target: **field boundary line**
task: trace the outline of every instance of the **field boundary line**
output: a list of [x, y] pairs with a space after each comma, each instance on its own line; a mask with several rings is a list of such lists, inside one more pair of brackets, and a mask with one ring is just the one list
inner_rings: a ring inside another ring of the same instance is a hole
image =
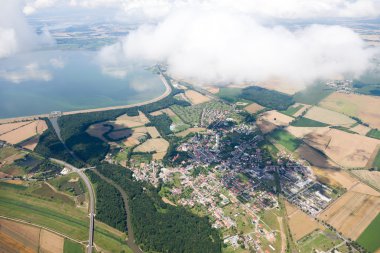
[[3, 219], [16, 222], [23, 224], [33, 226], [42, 229], [46, 230], [60, 236], [64, 238], [66, 238], [82, 245], [86, 246], [86, 244], [84, 244], [80, 241], [70, 237], [66, 235], [51, 229], [37, 224], [33, 223], [20, 219], [7, 217], [2, 215], [0, 215], [0, 219]]

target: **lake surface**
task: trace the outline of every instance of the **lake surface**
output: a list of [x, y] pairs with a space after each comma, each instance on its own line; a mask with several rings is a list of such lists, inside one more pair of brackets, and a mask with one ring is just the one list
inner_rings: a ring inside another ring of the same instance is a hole
[[52, 111], [67, 111], [123, 105], [146, 101], [159, 96], [166, 90], [158, 75], [142, 67], [132, 67], [125, 73], [126, 69], [116, 69], [104, 71], [96, 60], [96, 52], [86, 51], [56, 51], [42, 51], [20, 54], [7, 59], [0, 59], [0, 118], [7, 118], [48, 113]]

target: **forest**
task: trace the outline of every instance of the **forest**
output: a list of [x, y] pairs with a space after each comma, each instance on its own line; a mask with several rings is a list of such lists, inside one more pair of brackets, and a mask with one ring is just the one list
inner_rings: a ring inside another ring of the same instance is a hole
[[95, 187], [96, 203], [96, 219], [123, 232], [127, 232], [127, 214], [122, 196], [116, 188], [103, 180], [96, 174], [92, 170], [87, 170], [86, 173]]
[[262, 106], [273, 109], [278, 110], [286, 110], [290, 105], [294, 104], [294, 102], [292, 96], [277, 91], [271, 90], [256, 86], [252, 86], [243, 89], [241, 94], [240, 95], [241, 98], [248, 100], [253, 101]]
[[143, 251], [153, 252], [183, 252], [216, 253], [221, 252], [221, 241], [219, 233], [216, 229], [213, 229], [207, 217], [200, 217], [191, 213], [184, 208], [172, 206], [164, 203], [158, 193], [158, 189], [146, 183], [136, 181], [132, 179], [132, 172], [125, 168], [116, 165], [106, 164], [102, 164], [96, 167], [100, 173], [111, 179], [122, 187], [127, 194], [130, 207], [130, 213], [133, 229], [137, 243], [139, 244]]

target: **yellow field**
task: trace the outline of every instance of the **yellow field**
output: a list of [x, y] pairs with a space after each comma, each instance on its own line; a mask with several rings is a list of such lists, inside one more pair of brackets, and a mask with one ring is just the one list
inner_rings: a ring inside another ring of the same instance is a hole
[[278, 111], [273, 110], [271, 111], [265, 112], [261, 114], [257, 121], [257, 124], [260, 129], [263, 133], [267, 133], [270, 132], [279, 126], [288, 126], [290, 122], [294, 120], [294, 118], [278, 112]]
[[149, 119], [140, 111], [139, 112], [139, 116], [133, 116], [123, 115], [117, 118], [115, 121], [111, 122], [114, 125], [115, 129], [116, 130], [122, 128], [132, 128], [142, 126], [148, 123], [149, 123]]
[[362, 181], [367, 182], [375, 187], [380, 190], [380, 172], [378, 171], [359, 170], [353, 170], [351, 171], [355, 176], [359, 177]]
[[139, 152], [157, 152], [153, 154], [153, 159], [158, 160], [162, 159], [165, 155], [169, 146], [169, 144], [165, 139], [161, 138], [156, 138], [158, 139], [149, 139], [140, 145], [135, 148], [134, 151]]
[[181, 132], [176, 133], [175, 135], [179, 137], [184, 137], [191, 133], [205, 132], [208, 129], [199, 127], [197, 128], [189, 128]]
[[293, 238], [297, 241], [316, 230], [321, 229], [323, 229], [323, 226], [321, 225], [313, 219], [293, 205], [289, 203], [286, 200], [285, 205], [287, 213], [288, 221]]
[[152, 126], [150, 127], [146, 127], [147, 132], [149, 133], [152, 138], [157, 138], [161, 137], [161, 136], [157, 129], [155, 129], [157, 128]]
[[313, 172], [316, 176], [320, 177], [327, 178], [328, 182], [329, 185], [342, 187], [348, 190], [349, 190], [359, 183], [357, 179], [353, 177], [345, 171], [341, 170], [323, 169], [315, 167], [312, 167]]
[[365, 135], [372, 129], [368, 127], [360, 124], [357, 125], [357, 126], [350, 128], [350, 130], [355, 132], [361, 135], [365, 136]]
[[8, 132], [23, 126], [27, 124], [29, 124], [32, 122], [30, 121], [26, 121], [22, 122], [19, 122], [3, 124], [0, 125], [0, 135], [1, 135]]
[[45, 230], [41, 230], [40, 235], [40, 248], [41, 252], [52, 253], [56, 253], [63, 252], [64, 242], [64, 238], [53, 233]]
[[169, 117], [172, 116], [176, 116], [176, 115], [170, 108], [166, 108], [161, 110], [160, 110], [150, 113], [152, 116], [156, 116], [160, 115], [164, 113], [168, 115]]
[[187, 98], [188, 98], [193, 105], [199, 104], [210, 101], [211, 99], [209, 97], [205, 96], [198, 92], [193, 90], [188, 90], [184, 93], [186, 97]]
[[377, 215], [380, 210], [380, 198], [373, 196], [361, 193], [351, 191], [350, 190], [331, 205], [323, 212], [317, 217], [322, 219], [334, 227], [339, 231], [343, 233], [343, 235], [354, 240], [356, 240], [359, 236]]
[[301, 116], [305, 111], [311, 107], [310, 105], [297, 103], [293, 106], [296, 107], [300, 105], [302, 105], [304, 106], [300, 109], [294, 114], [292, 115], [295, 117]]
[[349, 117], [343, 114], [333, 111], [319, 107], [314, 106], [310, 109], [309, 109], [305, 115], [305, 119], [306, 118], [317, 121], [327, 124], [336, 126], [340, 126], [349, 127], [355, 123], [355, 121]]
[[[26, 124], [23, 122], [21, 122], [25, 124], [17, 128], [14, 128], [14, 124], [19, 124], [17, 123], [11, 123], [13, 130], [10, 130], [0, 135], [0, 140], [6, 141], [7, 142], [11, 144], [16, 144], [28, 139], [36, 135], [39, 135], [43, 133], [47, 128], [46, 122], [43, 120], [38, 120], [36, 121], [30, 122]], [[3, 126], [5, 129], [5, 125], [0, 125]]]
[[140, 144], [139, 138], [143, 137], [147, 135], [147, 128], [144, 126], [140, 127], [134, 128], [132, 130], [132, 135], [125, 140], [124, 139], [123, 144], [127, 146], [127, 147], [131, 147]]
[[366, 95], [352, 94], [337, 93], [333, 93], [322, 101], [319, 106], [351, 116], [354, 116], [359, 118], [364, 122], [369, 124], [372, 128], [376, 128], [380, 129], [380, 97], [370, 96]]
[[256, 103], [253, 103], [249, 105], [244, 108], [246, 111], [252, 114], [254, 114], [258, 112], [263, 109], [264, 109], [264, 107]]

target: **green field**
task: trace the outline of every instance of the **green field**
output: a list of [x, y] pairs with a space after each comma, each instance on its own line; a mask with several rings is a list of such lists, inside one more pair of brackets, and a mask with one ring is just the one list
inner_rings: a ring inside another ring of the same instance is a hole
[[353, 134], [357, 134], [357, 133], [353, 131], [348, 128], [341, 126], [334, 126], [330, 128], [336, 129], [349, 133]]
[[240, 88], [220, 88], [219, 93], [215, 94], [219, 97], [229, 102], [234, 103], [238, 101], [239, 101], [239, 96], [241, 95], [242, 91], [242, 89]]
[[64, 248], [63, 253], [83, 253], [84, 251], [84, 250], [83, 246], [79, 244], [68, 239], [65, 239], [64, 242]]
[[189, 128], [190, 126], [182, 121], [181, 118], [176, 115], [174, 116], [169, 116], [175, 126], [174, 129], [171, 130], [175, 133], [183, 131]]
[[294, 101], [300, 103], [316, 105], [326, 97], [331, 94], [334, 90], [325, 85], [320, 84], [316, 84], [316, 85], [306, 87], [306, 89], [302, 91], [298, 92], [294, 95]]
[[372, 129], [365, 135], [372, 138], [380, 139], [380, 131], [376, 129]]
[[356, 241], [368, 250], [368, 251], [373, 252], [380, 248], [379, 232], [380, 230], [380, 214], [378, 214], [374, 220], [371, 223], [364, 231], [359, 237]]
[[300, 105], [296, 106], [290, 106], [287, 110], [283, 111], [280, 112], [289, 116], [292, 116], [297, 112], [305, 106], [303, 105]]
[[298, 118], [290, 123], [291, 126], [300, 127], [321, 127], [328, 126], [327, 124], [317, 121], [302, 117], [303, 118]]
[[302, 141], [296, 138], [296, 137], [284, 130], [276, 130], [270, 134], [270, 137], [274, 139], [276, 142], [284, 147], [288, 150], [293, 152], [294, 151], [300, 146], [301, 142]]
[[[29, 187], [17, 186], [0, 182], [0, 213], [7, 217], [21, 219], [36, 224], [47, 227], [81, 241], [87, 240], [89, 223], [87, 210], [83, 208], [75, 208], [72, 204], [45, 198], [47, 196], [38, 196], [30, 191]], [[118, 252], [123, 249], [127, 252], [131, 252], [124, 242], [125, 235], [106, 225], [99, 222], [95, 222], [95, 243], [100, 247], [114, 252]]]
[[2, 160], [12, 155], [19, 153], [20, 152], [16, 149], [12, 147], [3, 147], [5, 148], [0, 148], [0, 160]]
[[300, 252], [316, 252], [315, 250], [321, 251], [325, 251], [325, 252], [331, 249], [337, 245], [341, 243], [341, 239], [331, 231], [325, 231], [321, 232], [319, 231], [311, 234], [303, 238], [298, 242], [299, 244], [299, 248]]
[[372, 166], [376, 168], [380, 169], [380, 150], [379, 150], [374, 161]]

